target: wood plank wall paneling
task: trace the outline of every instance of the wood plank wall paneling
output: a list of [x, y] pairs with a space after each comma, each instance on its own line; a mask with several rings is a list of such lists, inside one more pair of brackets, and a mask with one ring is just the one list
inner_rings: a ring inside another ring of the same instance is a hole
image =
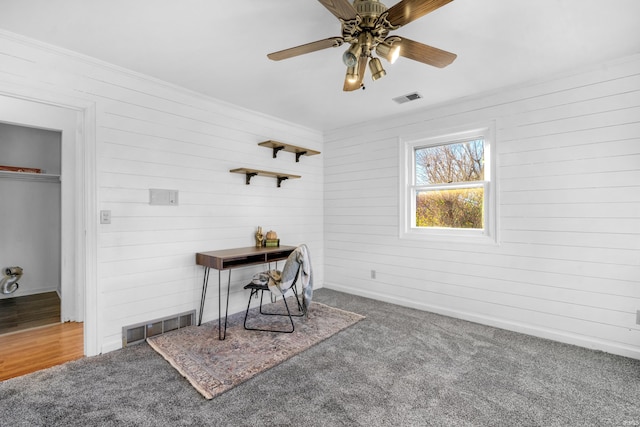
[[[252, 245], [255, 228], [274, 229], [285, 244], [307, 243], [312, 251], [316, 286], [321, 286], [323, 279], [323, 155], [302, 158], [298, 164], [290, 153], [281, 153], [273, 160], [271, 150], [257, 146], [258, 142], [275, 139], [323, 152], [321, 132], [233, 106], [165, 83], [80, 56], [2, 33], [0, 39], [0, 91], [40, 98], [94, 102], [96, 107], [98, 210], [111, 210], [112, 224], [98, 226], [98, 304], [102, 310], [98, 339], [103, 352], [121, 347], [121, 327], [199, 308], [203, 270], [195, 264], [195, 252]], [[278, 189], [275, 180], [256, 176], [248, 187], [243, 176], [228, 171], [238, 166], [301, 174], [301, 179], [286, 181]], [[230, 312], [245, 308], [247, 295], [241, 288], [254, 269], [233, 271]], [[179, 206], [149, 206], [149, 188], [179, 189]], [[203, 321], [215, 320], [218, 316], [216, 280], [213, 273]]]
[[[632, 57], [608, 65], [545, 80], [389, 120], [336, 130], [325, 135], [325, 286], [580, 345], [640, 358], [640, 326], [636, 324], [636, 310], [640, 310], [640, 57]], [[427, 241], [403, 240], [398, 239], [398, 139], [486, 120], [496, 120], [499, 187], [499, 246], [476, 246]], [[376, 279], [371, 279], [370, 270], [376, 270]]]

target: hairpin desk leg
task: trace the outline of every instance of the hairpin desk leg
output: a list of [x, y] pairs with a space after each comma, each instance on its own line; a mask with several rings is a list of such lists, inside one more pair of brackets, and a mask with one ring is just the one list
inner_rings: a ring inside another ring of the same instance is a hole
[[[219, 325], [219, 339], [223, 341], [226, 337], [226, 333], [228, 313], [229, 296], [231, 277], [231, 272], [229, 269], [228, 277], [227, 290], [225, 314], [224, 329], [222, 327], [222, 318], [221, 283], [221, 270], [218, 270], [218, 292], [219, 310], [218, 312], [219, 316], [218, 321]], [[198, 326], [202, 325], [202, 320], [206, 298], [210, 269], [209, 267], [205, 267], [202, 292], [201, 297], [200, 311], [199, 313]]]
[[218, 275], [219, 305], [219, 340], [224, 340], [226, 337], [226, 333], [228, 313], [229, 296], [231, 277], [231, 270], [229, 270], [228, 275], [228, 279], [226, 301], [225, 317], [224, 326], [224, 330], [223, 332], [221, 321], [221, 270], [219, 270]]
[[208, 280], [210, 268], [209, 267], [205, 267], [203, 282], [202, 292], [201, 297], [201, 302], [200, 309], [199, 313], [198, 326], [200, 326], [202, 322], [203, 313], [205, 302], [207, 288], [208, 284]]

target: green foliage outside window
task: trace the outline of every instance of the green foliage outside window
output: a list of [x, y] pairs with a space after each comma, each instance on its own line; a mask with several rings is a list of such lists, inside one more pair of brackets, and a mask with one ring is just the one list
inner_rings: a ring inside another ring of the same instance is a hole
[[435, 191], [425, 191], [417, 193], [416, 202], [416, 226], [421, 227], [473, 228], [483, 229], [483, 187], [478, 188], [471, 188]]

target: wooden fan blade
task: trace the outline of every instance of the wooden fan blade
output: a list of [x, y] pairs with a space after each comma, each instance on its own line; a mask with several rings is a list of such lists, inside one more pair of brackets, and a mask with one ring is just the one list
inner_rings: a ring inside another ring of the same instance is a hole
[[404, 57], [433, 66], [440, 68], [443, 68], [452, 63], [457, 57], [457, 55], [431, 46], [429, 46], [400, 36], [401, 41], [397, 42], [401, 45], [399, 54]]
[[358, 74], [358, 79], [354, 82], [349, 82], [346, 78], [343, 87], [343, 91], [353, 91], [361, 88], [364, 76], [369, 58], [367, 57], [360, 57], [359, 61]]
[[345, 41], [340, 37], [332, 37], [329, 38], [313, 42], [287, 49], [276, 52], [270, 53], [267, 55], [269, 59], [276, 61], [286, 59], [304, 54], [309, 53], [328, 48], [341, 46]]
[[351, 3], [347, 0], [318, 0], [326, 8], [335, 16], [346, 21], [356, 19], [357, 14]]
[[454, 0], [404, 0], [388, 9], [388, 21], [395, 26], [403, 26], [449, 3]]

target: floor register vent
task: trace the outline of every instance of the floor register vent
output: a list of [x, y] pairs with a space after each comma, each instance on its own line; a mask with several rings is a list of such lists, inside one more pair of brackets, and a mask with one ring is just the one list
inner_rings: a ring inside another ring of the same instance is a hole
[[122, 337], [123, 347], [142, 342], [147, 338], [196, 324], [195, 323], [195, 310], [163, 318], [122, 327]]

